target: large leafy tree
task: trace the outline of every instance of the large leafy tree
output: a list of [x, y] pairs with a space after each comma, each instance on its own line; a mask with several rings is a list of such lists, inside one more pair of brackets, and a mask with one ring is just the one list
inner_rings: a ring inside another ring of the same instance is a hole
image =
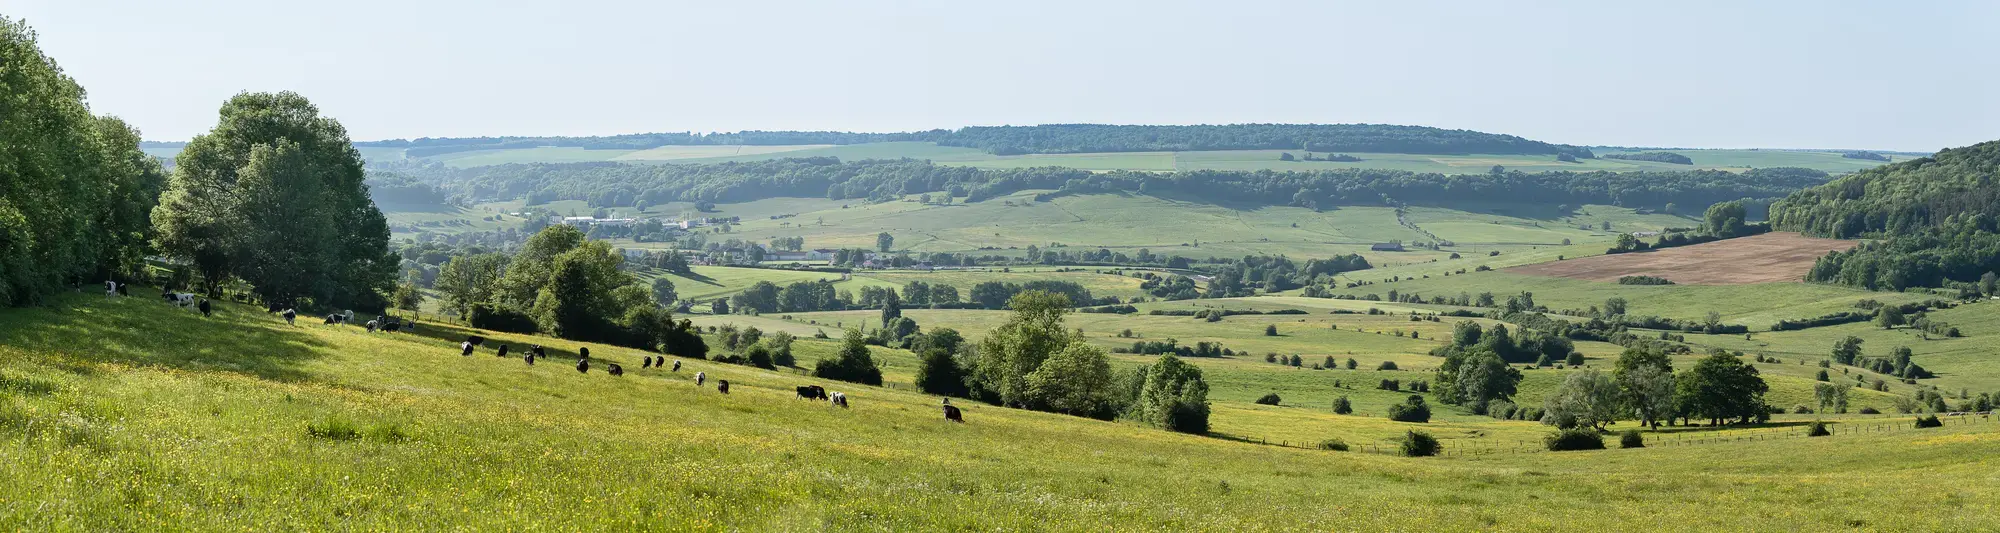
[[507, 256], [500, 254], [478, 254], [453, 257], [443, 264], [434, 283], [442, 298], [444, 307], [454, 311], [461, 316], [467, 316], [472, 305], [492, 302], [499, 289], [499, 284], [508, 261]]
[[542, 330], [560, 337], [582, 339], [604, 339], [610, 336], [613, 319], [623, 317], [633, 298], [620, 296], [620, 288], [629, 286], [634, 287], [640, 307], [652, 307], [648, 289], [632, 285], [628, 274], [618, 269], [622, 259], [604, 241], [588, 241], [573, 249], [556, 256], [551, 263], [547, 284], [541, 287], [531, 310]]
[[116, 118], [91, 116], [84, 102], [84, 91], [37, 46], [35, 34], [23, 23], [0, 16], [0, 306], [29, 304], [73, 282], [124, 276], [137, 269], [143, 256], [150, 206], [156, 198], [162, 173], [157, 161], [138, 150], [138, 134]]
[[1617, 418], [1620, 404], [1617, 387], [1610, 376], [1596, 370], [1586, 370], [1569, 374], [1554, 394], [1545, 399], [1543, 422], [1564, 429], [1579, 427], [1600, 429]]
[[1613, 375], [1627, 406], [1633, 409], [1642, 424], [1657, 427], [1659, 419], [1671, 417], [1674, 399], [1674, 379], [1671, 361], [1663, 352], [1642, 348], [1628, 348], [1619, 356]]
[[221, 106], [219, 123], [209, 133], [193, 138], [177, 159], [177, 165], [153, 214], [162, 252], [194, 262], [212, 294], [231, 274], [250, 282], [262, 297], [279, 302], [307, 296], [328, 304], [378, 305], [394, 281], [399, 260], [387, 250], [389, 235], [386, 220], [369, 196], [360, 158], [342, 126], [295, 92], [237, 94]]
[[1029, 397], [1027, 376], [1039, 368], [1050, 356], [1077, 341], [1064, 327], [1063, 318], [1070, 310], [1070, 302], [1063, 296], [1039, 291], [1027, 291], [1013, 296], [1007, 304], [1014, 314], [1008, 321], [988, 334], [979, 345], [975, 375], [981, 387], [997, 396], [996, 400], [1005, 405], [1027, 406]]
[[1203, 378], [1200, 368], [1185, 362], [1171, 354], [1164, 354], [1158, 361], [1140, 370], [1141, 387], [1136, 402], [1131, 408], [1133, 418], [1173, 431], [1198, 434], [1207, 433], [1210, 409], [1206, 398], [1209, 388]]
[[1717, 350], [1701, 360], [1690, 370], [1677, 376], [1676, 394], [1681, 416], [1691, 418], [1696, 417], [1708, 419], [1712, 425], [1731, 420], [1747, 422], [1765, 413], [1766, 405], [1762, 398], [1769, 388], [1755, 367], [1744, 363], [1738, 357]]

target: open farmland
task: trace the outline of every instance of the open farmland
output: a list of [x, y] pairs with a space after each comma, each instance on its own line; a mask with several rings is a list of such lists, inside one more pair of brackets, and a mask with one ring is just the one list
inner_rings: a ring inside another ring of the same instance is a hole
[[[1113, 513], [1127, 527], [1170, 529], [1558, 528], [1575, 522], [1643, 528], [1663, 520], [1728, 529], [1753, 528], [1775, 514], [1796, 516], [1799, 526], [1831, 529], [1855, 522], [1892, 529], [1969, 529], [1999, 519], [1987, 505], [1939, 515], [1923, 511], [1941, 483], [1971, 501], [1995, 496], [1982, 473], [2000, 450], [2000, 425], [1977, 419], [1933, 430], [1866, 432], [1805, 440], [1796, 426], [1721, 431], [1680, 428], [1648, 433], [1651, 448], [1562, 454], [1534, 453], [1541, 426], [1444, 412], [1432, 424], [1396, 424], [1376, 415], [1399, 395], [1356, 387], [1356, 415], [1329, 414], [1332, 378], [1366, 382], [1397, 373], [1295, 370], [1253, 361], [1215, 361], [1217, 436], [1203, 437], [1022, 410], [968, 404], [964, 426], [940, 421], [932, 395], [810, 379], [795, 372], [691, 361], [678, 373], [640, 368], [627, 348], [487, 332], [493, 343], [551, 345], [553, 359], [533, 367], [483, 348], [471, 358], [457, 356], [458, 327], [433, 325], [423, 334], [368, 334], [353, 326], [286, 325], [256, 309], [226, 304], [212, 320], [141, 298], [67, 297], [64, 311], [33, 309], [0, 311], [0, 369], [9, 384], [0, 431], [4, 502], [37, 502], [0, 515], [9, 527], [253, 529], [273, 524], [449, 528], [453, 526], [644, 529], [667, 522], [761, 529], [1003, 529], [1029, 520], [1057, 529], [1101, 527], [1107, 498], [1129, 503]], [[1380, 439], [1417, 426], [1439, 433], [1453, 453], [1429, 460], [1383, 456]], [[853, 410], [794, 399], [791, 386], [820, 383], [853, 396]], [[624, 378], [569, 370], [576, 346], [590, 346], [595, 361], [625, 364]], [[911, 355], [877, 348], [892, 382], [909, 379]], [[1270, 513], [1272, 506], [1319, 508], [1329, 499], [1370, 512]], [[688, 381], [695, 370], [733, 383], [727, 396]], [[1299, 448], [1330, 436], [1356, 443], [1349, 453]], [[807, 361], [831, 353], [832, 343], [801, 339], [799, 353]], [[1851, 418], [1836, 426], [1891, 428], [1896, 418]], [[1259, 391], [1278, 391], [1288, 399], [1278, 407], [1248, 404]], [[1607, 502], [1600, 494], [1636, 488], [1649, 497]], [[354, 438], [317, 436], [314, 428], [348, 428]], [[1019, 457], [1064, 457], [1021, 469]], [[1828, 512], [1813, 503], [1830, 499], [1850, 504]], [[1750, 507], [1729, 494], [1766, 494]], [[523, 505], [568, 499], [584, 505]]]
[[1761, 235], [1652, 251], [1599, 256], [1521, 266], [1510, 269], [1513, 273], [1570, 278], [1613, 283], [1626, 276], [1652, 276], [1665, 278], [1678, 284], [1707, 285], [1732, 285], [1794, 281], [1801, 279], [1817, 259], [1832, 251], [1845, 250], [1854, 246], [1854, 241], [1812, 238], [1793, 233], [1769, 233]]

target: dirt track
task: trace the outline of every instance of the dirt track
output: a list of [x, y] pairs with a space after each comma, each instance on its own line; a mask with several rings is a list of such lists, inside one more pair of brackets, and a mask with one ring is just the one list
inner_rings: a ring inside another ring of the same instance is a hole
[[1613, 282], [1624, 276], [1643, 275], [1662, 277], [1678, 284], [1727, 285], [1795, 281], [1801, 280], [1817, 259], [1830, 251], [1845, 250], [1854, 246], [1856, 241], [1812, 238], [1793, 233], [1769, 233], [1761, 235], [1649, 252], [1599, 256], [1515, 267], [1506, 270], [1514, 273]]

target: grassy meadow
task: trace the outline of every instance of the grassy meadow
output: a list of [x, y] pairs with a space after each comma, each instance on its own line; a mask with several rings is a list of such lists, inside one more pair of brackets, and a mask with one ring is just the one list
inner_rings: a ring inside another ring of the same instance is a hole
[[[619, 529], [623, 530], [1032, 529], [1330, 530], [1601, 529], [1699, 523], [1701, 529], [1983, 529], [1996, 522], [1991, 458], [2000, 450], [2000, 424], [1976, 417], [1927, 431], [1889, 428], [1807, 440], [1798, 427], [1655, 434], [1648, 449], [1561, 453], [1512, 453], [1547, 431], [1532, 424], [1441, 413], [1431, 424], [1400, 424], [1370, 416], [1397, 395], [1379, 391], [1334, 391], [1323, 380], [1340, 372], [1284, 369], [1258, 361], [1201, 361], [1216, 386], [1213, 437], [1182, 435], [1132, 425], [969, 404], [964, 425], [942, 421], [933, 398], [906, 390], [821, 382], [791, 370], [769, 371], [689, 360], [679, 373], [639, 368], [635, 351], [591, 344], [594, 363], [623, 363], [625, 377], [571, 370], [576, 342], [488, 333], [494, 343], [549, 345], [555, 355], [534, 366], [492, 356], [491, 345], [466, 358], [456, 352], [465, 330], [427, 323], [414, 334], [368, 334], [354, 326], [287, 325], [255, 309], [226, 303], [212, 319], [162, 305], [141, 290], [136, 298], [64, 297], [47, 307], [0, 311], [0, 395], [0, 524], [11, 529]], [[1417, 426], [1446, 438], [1448, 456], [1416, 459], [1368, 453], [1368, 442]], [[791, 387], [811, 382], [849, 393], [853, 409], [794, 399]], [[894, 383], [907, 379], [908, 352], [877, 349]], [[1296, 447], [1331, 436], [1364, 445], [1346, 453]], [[1339, 392], [1355, 398], [1357, 415], [1334, 416], [1322, 406]], [[727, 396], [688, 380], [697, 370], [734, 385]], [[1287, 401], [1274, 407], [1246, 403], [1262, 389], [1279, 389]], [[830, 341], [800, 340], [802, 361], [830, 352]], [[1382, 375], [1360, 370], [1349, 378], [1366, 381]]]

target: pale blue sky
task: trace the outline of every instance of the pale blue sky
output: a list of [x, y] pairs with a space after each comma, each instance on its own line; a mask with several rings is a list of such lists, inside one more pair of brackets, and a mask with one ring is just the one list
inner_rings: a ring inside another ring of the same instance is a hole
[[1565, 143], [1702, 147], [1801, 147], [1930, 150], [2000, 138], [2000, 2], [1257, 2], [1126, 2], [546, 1], [0, 0], [0, 14], [25, 19], [40, 32], [42, 47], [89, 90], [94, 111], [124, 116], [156, 140], [183, 140], [212, 126], [216, 106], [238, 90], [299, 90], [345, 124], [356, 139], [432, 136], [570, 135], [758, 129], [894, 131], [981, 125], [1081, 122], [1170, 124], [1256, 122], [1369, 122], [1466, 128]]

